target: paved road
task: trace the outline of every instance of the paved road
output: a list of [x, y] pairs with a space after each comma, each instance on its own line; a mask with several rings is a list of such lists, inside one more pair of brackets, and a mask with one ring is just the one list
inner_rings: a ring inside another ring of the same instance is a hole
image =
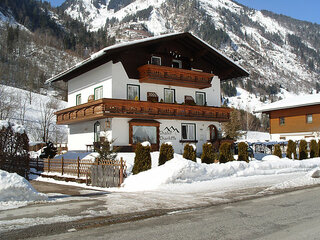
[[97, 228], [88, 228], [80, 230], [70, 229], [70, 232], [46, 237], [46, 240], [53, 239], [124, 239], [128, 240], [135, 239], [182, 239], [186, 240], [191, 239], [279, 239], [320, 239], [320, 187], [313, 188], [277, 195], [239, 202], [216, 206], [179, 212], [174, 212], [158, 217], [150, 218], [133, 222], [102, 226]]

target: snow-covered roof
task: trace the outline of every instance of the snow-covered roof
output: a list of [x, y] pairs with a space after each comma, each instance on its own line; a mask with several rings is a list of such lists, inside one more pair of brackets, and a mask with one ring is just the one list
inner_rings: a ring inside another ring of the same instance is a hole
[[307, 106], [316, 105], [320, 104], [320, 94], [312, 94], [310, 95], [301, 95], [284, 99], [279, 101], [268, 104], [255, 111], [257, 113], [267, 112], [275, 110], [286, 109], [300, 107]]
[[250, 75], [247, 71], [232, 60], [210, 45], [201, 39], [195, 36], [188, 32], [183, 32], [185, 33], [178, 32], [180, 33], [171, 33], [152, 37], [136, 40], [128, 42], [121, 43], [106, 47], [97, 52], [93, 54], [88, 58], [81, 62], [62, 72], [52, 77], [44, 82], [47, 84], [51, 82], [57, 81], [62, 79], [65, 75], [74, 71], [98, 58], [108, 54], [110, 52], [114, 50], [118, 49], [148, 42], [151, 42], [159, 39], [163, 39], [176, 36], [180, 36], [187, 35], [191, 36], [199, 41], [205, 45], [213, 51], [217, 53], [226, 60], [232, 65], [239, 69], [243, 72], [243, 75]]

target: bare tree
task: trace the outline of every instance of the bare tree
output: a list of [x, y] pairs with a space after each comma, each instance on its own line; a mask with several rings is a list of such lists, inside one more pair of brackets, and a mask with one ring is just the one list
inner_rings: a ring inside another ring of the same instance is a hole
[[59, 108], [60, 107], [59, 100], [55, 99], [56, 98], [51, 97], [49, 101], [45, 103], [40, 103], [41, 112], [40, 127], [42, 134], [42, 139], [45, 143], [46, 142], [49, 140], [49, 134], [50, 128], [51, 130], [53, 126], [55, 121], [54, 120], [55, 117], [54, 112], [56, 112]]
[[1, 120], [5, 120], [7, 119], [9, 120], [13, 117], [14, 113], [17, 109], [18, 105], [15, 95], [6, 87], [2, 85], [0, 85], [0, 118]]

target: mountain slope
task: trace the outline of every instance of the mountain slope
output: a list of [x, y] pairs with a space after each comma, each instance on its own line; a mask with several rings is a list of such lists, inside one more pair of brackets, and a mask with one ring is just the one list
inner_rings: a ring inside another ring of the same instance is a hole
[[262, 95], [269, 94], [266, 86], [276, 86], [277, 92], [281, 87], [294, 92], [309, 92], [316, 87], [316, 83], [320, 78], [320, 55], [319, 51], [320, 29], [319, 25], [297, 20], [284, 16], [265, 11], [259, 11], [249, 8], [230, 0], [138, 0], [118, 1], [108, 0], [102, 1], [96, 0], [67, 0], [62, 6], [63, 11], [73, 18], [84, 22], [90, 31], [96, 31], [101, 28], [120, 42], [162, 33], [188, 31], [192, 32], [230, 56], [237, 62], [251, 72], [250, 78], [241, 86]]

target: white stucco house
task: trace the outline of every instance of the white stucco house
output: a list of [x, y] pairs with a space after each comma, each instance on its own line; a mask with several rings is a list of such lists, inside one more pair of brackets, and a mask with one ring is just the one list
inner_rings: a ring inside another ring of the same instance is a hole
[[203, 143], [209, 141], [213, 142], [217, 140], [217, 134], [220, 129], [220, 123], [229, 120], [230, 108], [221, 108], [220, 81], [249, 76], [248, 72], [212, 47], [200, 39], [189, 33], [175, 33], [119, 44], [105, 48], [73, 67], [47, 80], [47, 83], [64, 80], [68, 83], [68, 108], [56, 112], [58, 124], [67, 124], [69, 129], [68, 138], [68, 150], [86, 150], [103, 137], [114, 140], [113, 145], [118, 146], [124, 151], [129, 151], [134, 149], [136, 142], [149, 141], [152, 145], [152, 150], [158, 150], [161, 143], [171, 141], [176, 153], [182, 153], [185, 143], [194, 143], [197, 147], [197, 151], [201, 153]]

